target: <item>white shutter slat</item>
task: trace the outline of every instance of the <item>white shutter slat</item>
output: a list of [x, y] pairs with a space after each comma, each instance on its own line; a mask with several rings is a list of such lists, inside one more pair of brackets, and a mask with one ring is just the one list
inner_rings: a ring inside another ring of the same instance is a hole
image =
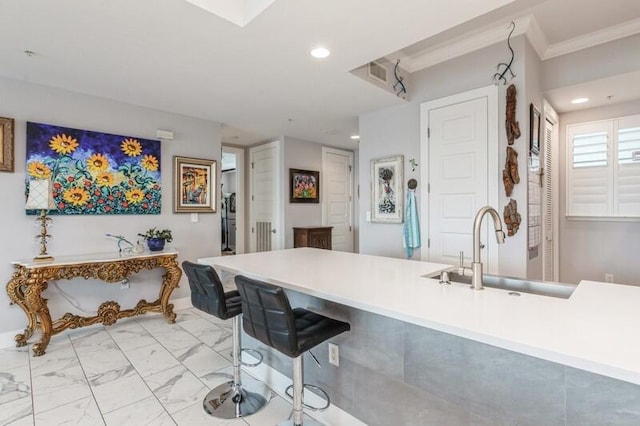
[[601, 166], [607, 166], [608, 158], [608, 137], [607, 132], [597, 132], [595, 133], [578, 134], [574, 136], [572, 145], [573, 149], [572, 162], [574, 168], [592, 167]]
[[640, 146], [640, 127], [635, 128], [628, 128], [620, 129], [618, 133], [618, 160], [619, 164], [631, 164], [640, 165]]

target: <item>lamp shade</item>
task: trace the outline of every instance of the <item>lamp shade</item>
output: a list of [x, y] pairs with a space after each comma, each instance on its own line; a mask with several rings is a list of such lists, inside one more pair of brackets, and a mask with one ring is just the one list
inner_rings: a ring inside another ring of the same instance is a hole
[[51, 210], [56, 208], [53, 198], [52, 189], [52, 184], [50, 180], [38, 179], [33, 179], [29, 181], [29, 193], [25, 208], [28, 210]]

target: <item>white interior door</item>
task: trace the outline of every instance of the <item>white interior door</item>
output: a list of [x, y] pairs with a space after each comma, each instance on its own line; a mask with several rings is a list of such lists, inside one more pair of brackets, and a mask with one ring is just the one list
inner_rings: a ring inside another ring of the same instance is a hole
[[327, 148], [323, 148], [323, 165], [322, 194], [323, 226], [332, 226], [332, 250], [353, 252], [354, 236], [352, 224], [353, 210], [353, 152]]
[[[497, 208], [497, 182], [491, 182], [488, 176], [494, 177], [489, 171], [497, 167], [497, 120], [494, 120], [497, 109], [497, 90], [489, 87], [426, 103], [422, 107], [424, 144], [421, 148], [423, 164], [428, 164], [428, 196], [422, 205], [424, 214], [428, 217], [427, 231], [423, 231], [423, 241], [422, 258], [432, 261], [458, 265], [460, 251], [464, 252], [466, 265], [472, 259], [473, 223], [477, 211], [486, 204]], [[488, 217], [482, 227], [481, 241], [485, 246], [481, 253], [486, 272], [498, 273], [497, 242], [489, 237]], [[490, 137], [496, 140], [491, 142]]]
[[250, 226], [251, 230], [250, 237], [250, 252], [277, 250], [284, 248], [284, 228], [282, 210], [282, 195], [281, 174], [282, 170], [281, 147], [280, 141], [276, 141], [256, 147], [250, 149]]

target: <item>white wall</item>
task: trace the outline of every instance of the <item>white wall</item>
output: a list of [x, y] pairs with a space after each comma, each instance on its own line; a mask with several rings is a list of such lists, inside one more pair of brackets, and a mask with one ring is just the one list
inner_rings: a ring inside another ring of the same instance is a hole
[[[412, 177], [416, 178], [420, 183], [420, 166], [412, 174], [408, 160], [414, 158], [420, 164], [420, 151], [419, 147], [420, 129], [420, 112], [418, 104], [413, 102], [373, 112], [360, 116], [360, 145], [358, 163], [358, 179], [360, 186], [360, 193], [358, 213], [356, 221], [359, 225], [359, 249], [360, 253], [394, 257], [407, 257], [402, 245], [402, 224], [371, 223], [366, 221], [366, 214], [371, 211], [371, 168], [370, 163], [372, 159], [392, 155], [400, 154], [404, 155], [404, 180], [402, 184], [406, 189], [406, 181]], [[418, 206], [423, 192], [416, 191]], [[420, 254], [413, 254], [416, 259]]]
[[640, 262], [637, 257], [640, 252], [640, 222], [625, 222], [570, 220], [566, 219], [566, 127], [571, 124], [607, 119], [629, 115], [640, 114], [640, 99], [636, 101], [596, 108], [581, 110], [560, 115], [560, 162], [561, 172], [559, 205], [560, 225], [560, 281], [577, 283], [582, 279], [605, 281], [605, 273], [614, 273], [614, 281], [621, 284], [640, 285]]
[[[521, 125], [523, 143], [519, 146], [523, 147], [520, 152], [522, 156], [529, 157], [530, 133], [530, 114], [529, 106], [533, 103], [539, 111], [543, 112], [543, 97], [541, 88], [542, 68], [542, 62], [531, 45], [527, 40], [525, 47], [525, 62], [526, 102], [525, 106], [527, 119]], [[543, 252], [542, 237], [537, 252], [536, 256], [527, 260], [527, 278], [532, 279], [543, 279]], [[521, 179], [521, 184], [527, 184], [527, 179], [528, 163], [527, 168], [520, 173]], [[528, 239], [528, 224], [523, 220], [521, 226], [521, 230]], [[540, 138], [542, 139], [543, 128], [541, 123], [540, 134]], [[520, 207], [522, 209], [527, 209], [527, 204]], [[540, 121], [544, 120], [543, 116]]]
[[[405, 183], [411, 177], [416, 177], [419, 181], [417, 197], [426, 196], [427, 179], [425, 165], [420, 164], [415, 173], [410, 172], [408, 160], [412, 158], [420, 159], [420, 104], [426, 101], [448, 96], [488, 85], [493, 82], [492, 77], [499, 62], [509, 62], [510, 56], [505, 43], [500, 43], [414, 73], [409, 93], [411, 101], [403, 105], [360, 115], [359, 178], [360, 185], [359, 222], [359, 241], [361, 253], [400, 257], [406, 256], [402, 246], [402, 224], [383, 224], [366, 222], [365, 215], [370, 209], [370, 160], [377, 157], [398, 154], [405, 155]], [[527, 268], [526, 223], [527, 219], [526, 202], [526, 153], [528, 149], [527, 129], [528, 123], [528, 106], [524, 84], [525, 79], [524, 64], [525, 38], [521, 36], [511, 40], [516, 54], [512, 67], [516, 76], [511, 82], [515, 84], [518, 90], [516, 117], [519, 122], [522, 133], [515, 146], [519, 154], [519, 164], [521, 183], [515, 187], [511, 197], [517, 200], [523, 224], [515, 236], [507, 238], [506, 243], [499, 248], [500, 264], [500, 273], [513, 276], [525, 276]], [[499, 84], [499, 155], [500, 177], [506, 156], [505, 149], [507, 145], [504, 122], [506, 86]], [[504, 187], [500, 178], [500, 204], [494, 207], [501, 213], [508, 200], [504, 194]], [[425, 226], [427, 212], [420, 212], [421, 226]]]
[[[135, 242], [137, 233], [154, 226], [172, 229], [175, 241], [170, 245], [180, 250], [180, 261], [220, 254], [220, 214], [200, 214], [198, 223], [191, 223], [189, 214], [174, 214], [172, 204], [172, 156], [177, 155], [220, 160], [220, 125], [217, 123], [130, 105], [110, 100], [7, 79], [0, 78], [0, 115], [16, 119], [15, 140], [15, 173], [0, 173], [0, 186], [2, 193], [0, 232], [0, 277], [8, 282], [12, 273], [11, 260], [30, 258], [39, 252], [34, 237], [38, 228], [33, 226], [34, 216], [26, 217], [24, 203], [26, 121], [41, 122], [75, 128], [154, 139], [157, 128], [174, 131], [175, 140], [162, 142], [162, 213], [157, 215], [69, 216], [55, 216], [51, 232], [53, 238], [48, 246], [49, 253], [55, 256], [92, 252], [114, 252], [116, 248], [114, 241], [104, 236], [105, 233], [121, 234]], [[122, 291], [119, 285], [106, 285], [100, 281], [78, 279], [70, 281], [62, 281], [58, 284], [77, 299], [83, 309], [94, 311], [102, 300], [116, 300], [125, 308], [132, 307], [139, 298], [155, 299], [160, 285], [160, 271], [139, 273], [131, 279], [131, 289]], [[26, 325], [26, 318], [19, 306], [9, 306], [9, 300], [5, 292], [0, 292], [0, 333], [20, 329]], [[50, 285], [46, 293], [53, 318], [66, 312], [76, 312]], [[189, 291], [188, 282], [183, 278], [180, 288], [173, 293], [173, 297], [188, 297]]]
[[285, 221], [285, 248], [293, 248], [293, 227], [304, 226], [322, 226], [322, 201], [320, 198], [320, 203], [289, 203], [289, 196], [290, 192], [289, 173], [289, 168], [316, 171], [322, 172], [322, 145], [317, 143], [288, 137], [284, 137], [284, 160], [283, 197]]

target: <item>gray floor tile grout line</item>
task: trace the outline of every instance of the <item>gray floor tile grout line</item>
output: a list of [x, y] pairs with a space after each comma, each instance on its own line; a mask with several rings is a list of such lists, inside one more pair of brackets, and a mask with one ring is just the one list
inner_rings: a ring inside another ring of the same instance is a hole
[[[107, 332], [118, 348], [123, 355], [127, 360], [134, 370], [142, 380], [145, 385], [149, 390], [153, 396], [160, 405], [164, 411], [169, 417], [174, 424], [177, 425], [177, 422], [175, 420], [167, 410], [167, 409], [157, 396], [151, 387], [150, 387], [145, 379], [137, 369], [131, 360], [113, 337], [108, 329]], [[112, 411], [111, 412], [130, 406], [141, 401], [136, 401]], [[149, 331], [145, 329], [153, 339], [157, 342], [155, 338]], [[140, 348], [142, 348], [150, 345], [145, 345]], [[136, 318], [135, 322], [139, 324]], [[141, 325], [140, 326], [144, 328], [145, 328]]]
[[[99, 413], [104, 425], [107, 424], [103, 414], [106, 414], [102, 412], [96, 398], [92, 387], [90, 382], [88, 378], [82, 362], [74, 344], [69, 335], [65, 336], [69, 340], [69, 344], [70, 344], [77, 359], [88, 387], [91, 393], [91, 395], [95, 403]], [[34, 426], [35, 424], [35, 417], [34, 419]]]

